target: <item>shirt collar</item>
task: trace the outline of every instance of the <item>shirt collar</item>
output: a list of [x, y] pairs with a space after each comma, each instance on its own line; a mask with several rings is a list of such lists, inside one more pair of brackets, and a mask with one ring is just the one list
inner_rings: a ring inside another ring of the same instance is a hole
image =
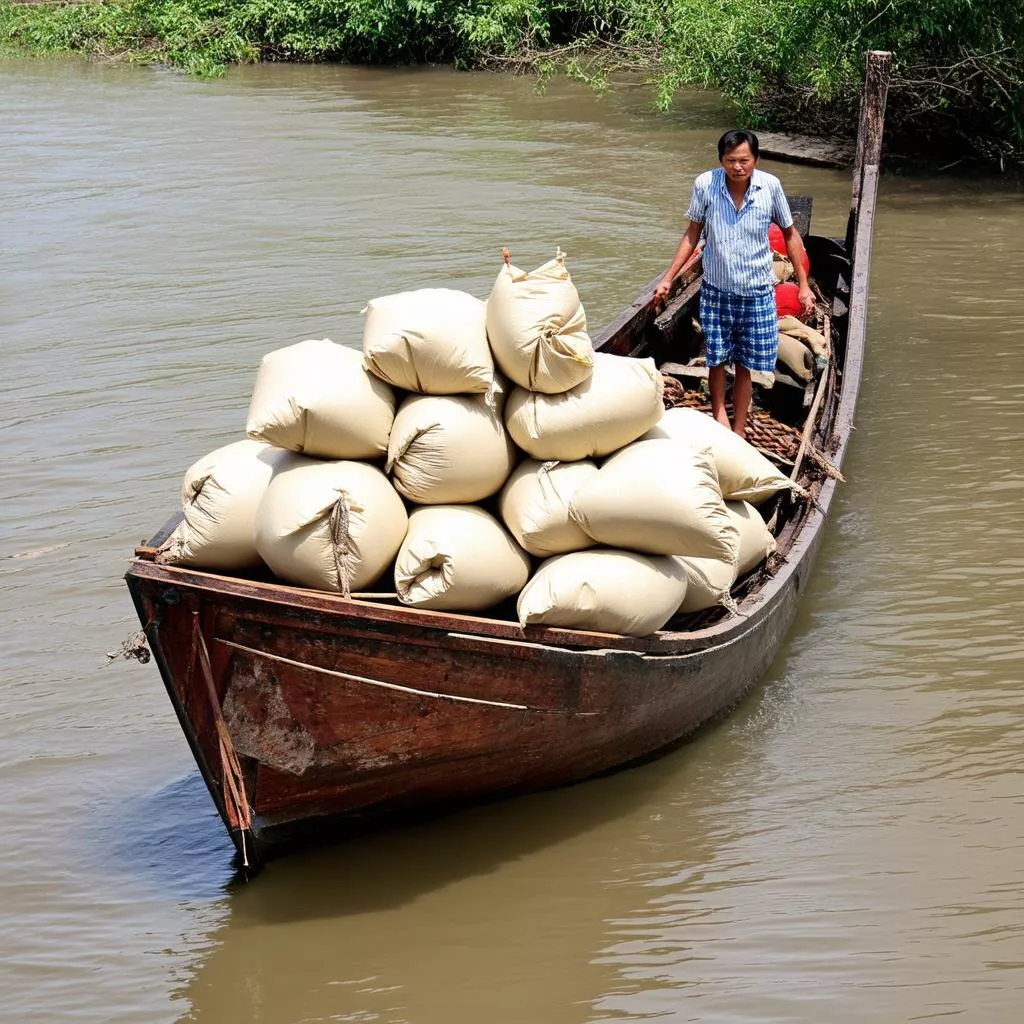
[[[745, 206], [749, 201], [753, 193], [760, 190], [764, 185], [764, 173], [757, 168], [755, 168], [752, 173], [746, 194]], [[718, 187], [720, 192], [728, 195], [728, 186], [724, 168], [721, 166], [715, 169], [718, 176]]]

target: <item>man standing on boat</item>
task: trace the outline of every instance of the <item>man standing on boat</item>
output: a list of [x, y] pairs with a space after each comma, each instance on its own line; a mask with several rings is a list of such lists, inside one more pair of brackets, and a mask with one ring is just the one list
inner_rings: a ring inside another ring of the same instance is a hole
[[[751, 370], [773, 372], [777, 355], [778, 325], [774, 294], [775, 278], [768, 238], [769, 225], [774, 222], [781, 228], [797, 280], [800, 304], [805, 317], [813, 311], [814, 303], [803, 262], [803, 247], [779, 178], [758, 169], [759, 143], [755, 133], [743, 129], [726, 132], [717, 143], [721, 166], [697, 176], [686, 215], [690, 222], [671, 267], [653, 292], [657, 301], [667, 300], [673, 280], [694, 253], [703, 233], [705, 242], [699, 316], [705, 339], [713, 417], [743, 437], [752, 394]], [[735, 421], [730, 425], [725, 405], [726, 364], [734, 364], [733, 404]]]

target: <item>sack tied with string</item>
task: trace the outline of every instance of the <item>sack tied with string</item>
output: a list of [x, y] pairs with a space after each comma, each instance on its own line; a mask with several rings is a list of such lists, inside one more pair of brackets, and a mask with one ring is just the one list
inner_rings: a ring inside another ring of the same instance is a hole
[[497, 366], [514, 382], [525, 389], [547, 393], [559, 393], [578, 385], [590, 375], [593, 359], [593, 347], [586, 329], [586, 316], [577, 291], [565, 266], [565, 254], [558, 250], [554, 259], [531, 272], [525, 272], [508, 263], [501, 268], [486, 304], [486, 329]]
[[696, 448], [709, 448], [713, 458], [722, 494], [726, 500], [749, 501], [756, 506], [782, 489], [803, 495], [803, 488], [780, 471], [750, 443], [708, 415], [696, 409], [677, 407], [667, 411], [657, 425], [647, 432], [644, 439], [671, 439]]
[[664, 412], [662, 399], [664, 382], [652, 358], [639, 359], [596, 352], [592, 376], [571, 390], [557, 394], [543, 394], [520, 388], [513, 389], [506, 406], [505, 422], [513, 441], [536, 460], [574, 461], [609, 454], [637, 439], [661, 419]]
[[403, 502], [384, 474], [377, 467], [357, 461], [321, 461], [290, 453], [279, 462], [257, 512], [256, 545], [261, 556], [275, 574], [287, 582], [316, 589], [347, 594], [374, 584], [394, 560], [407, 530], [408, 518]]
[[487, 609], [518, 593], [527, 581], [531, 564], [526, 553], [495, 518], [483, 509], [468, 505], [439, 505], [415, 509], [410, 514], [408, 531], [396, 558], [395, 582], [399, 600], [404, 604], [428, 609], [470, 612]]
[[255, 542], [256, 514], [275, 467], [286, 452], [263, 442], [246, 439], [219, 448], [197, 460], [185, 473], [181, 489], [183, 519], [163, 544], [156, 557], [157, 563], [187, 565], [205, 569], [230, 571], [258, 567], [261, 561]]

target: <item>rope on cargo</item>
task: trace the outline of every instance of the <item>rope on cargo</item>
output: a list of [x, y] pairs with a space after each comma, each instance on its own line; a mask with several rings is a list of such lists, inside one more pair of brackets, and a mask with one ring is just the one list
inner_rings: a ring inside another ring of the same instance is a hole
[[351, 597], [352, 553], [350, 546], [349, 517], [346, 497], [342, 496], [335, 503], [330, 513], [329, 529], [339, 588], [343, 597], [347, 598]]

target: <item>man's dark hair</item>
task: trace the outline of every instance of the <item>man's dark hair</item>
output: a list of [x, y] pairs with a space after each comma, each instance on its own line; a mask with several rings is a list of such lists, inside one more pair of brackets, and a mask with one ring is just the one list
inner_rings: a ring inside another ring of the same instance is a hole
[[720, 162], [727, 151], [731, 151], [744, 143], [748, 144], [755, 161], [759, 156], [759, 140], [754, 132], [744, 129], [734, 129], [723, 134], [718, 143], [718, 154]]

